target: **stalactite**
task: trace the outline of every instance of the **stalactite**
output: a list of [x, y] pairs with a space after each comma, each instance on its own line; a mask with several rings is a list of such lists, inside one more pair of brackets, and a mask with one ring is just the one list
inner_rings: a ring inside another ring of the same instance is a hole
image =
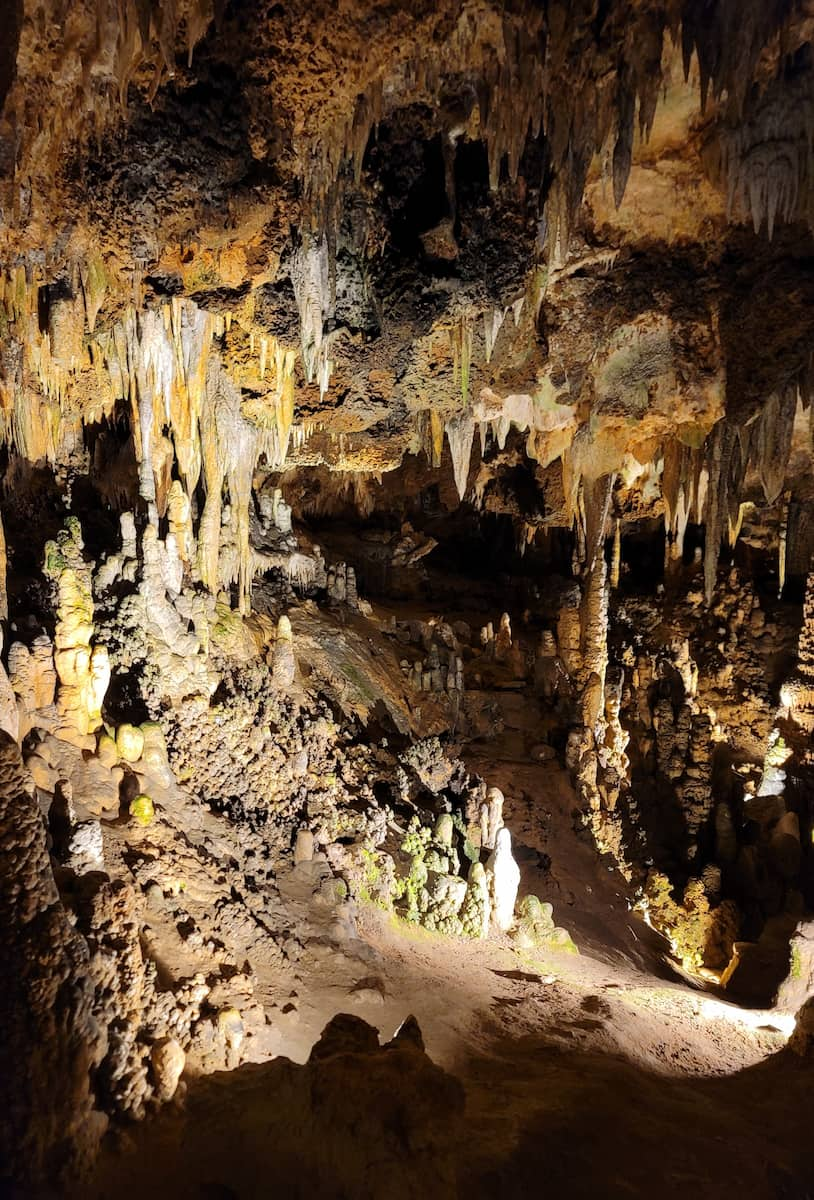
[[751, 507], [750, 503], [744, 503], [740, 502], [737, 507], [737, 512], [734, 521], [731, 512], [729, 515], [727, 540], [729, 547], [733, 549], [736, 545], [741, 532], [744, 518], [746, 513]]
[[731, 451], [727, 476], [725, 481], [726, 499], [726, 526], [727, 542], [729, 546], [734, 546], [737, 535], [734, 531], [739, 531], [742, 518], [740, 511], [740, 497], [748, 464], [744, 452], [740, 429], [736, 429], [736, 435]]
[[790, 493], [786, 492], [783, 497], [783, 501], [778, 542], [778, 599], [782, 598], [786, 576], [789, 525]]
[[608, 620], [608, 596], [606, 563], [603, 556], [599, 555], [594, 561], [587, 578], [581, 612], [581, 647], [584, 670], [589, 673], [594, 673], [599, 677], [601, 693], [603, 693], [608, 660], [608, 644], [607, 640]]
[[84, 300], [88, 331], [93, 334], [95, 330], [96, 319], [101, 308], [108, 288], [108, 277], [103, 258], [98, 249], [94, 248], [81, 260], [79, 270]]
[[615, 480], [615, 474], [601, 476], [598, 480], [584, 481], [582, 492], [584, 499], [584, 521], [586, 546], [585, 569], [588, 574], [593, 573], [596, 562], [602, 555], [605, 533], [613, 487]]
[[293, 373], [297, 352], [283, 347], [281, 343], [275, 341], [274, 350], [275, 372], [275, 385], [274, 398], [277, 441], [276, 452], [268, 459], [273, 469], [280, 469], [285, 461], [287, 453], [294, 412], [294, 384]]
[[156, 482], [154, 451], [158, 444], [163, 422], [171, 420], [170, 407], [174, 375], [174, 357], [173, 350], [161, 313], [151, 310], [132, 318], [128, 332], [129, 352], [132, 373], [136, 382], [136, 397], [140, 438], [139, 480], [141, 497], [147, 503], [151, 523], [157, 525]]
[[183, 303], [174, 298], [170, 310], [171, 326], [177, 366], [170, 402], [170, 420], [180, 476], [191, 499], [200, 476], [201, 461], [198, 431], [201, 407], [206, 383], [206, 374], [209, 350], [213, 334], [213, 321], [211, 315], [190, 302]]
[[217, 592], [219, 583], [218, 556], [221, 522], [222, 498], [225, 469], [219, 450], [216, 411], [217, 393], [222, 384], [219, 366], [211, 364], [208, 372], [200, 425], [201, 437], [203, 478], [206, 496], [198, 532], [198, 552], [197, 569], [201, 581], [210, 591]]
[[675, 533], [675, 521], [678, 504], [679, 491], [682, 485], [687, 454], [687, 449], [674, 438], [666, 442], [663, 449], [662, 493], [664, 504], [664, 517], [665, 531], [669, 537]]
[[703, 524], [709, 485], [709, 470], [707, 464], [699, 461], [698, 468], [694, 483], [694, 499], [693, 508], [695, 515], [695, 524]]
[[725, 521], [728, 511], [727, 487], [731, 458], [737, 435], [735, 427], [724, 418], [715, 427], [708, 441], [708, 463], [709, 481], [705, 509], [705, 537], [704, 570], [705, 596], [707, 604], [711, 603], [716, 582], [718, 562]]
[[236, 527], [239, 569], [237, 581], [238, 587], [238, 606], [241, 613], [248, 613], [251, 606], [251, 587], [253, 574], [251, 564], [249, 512], [251, 503], [252, 479], [257, 458], [258, 430], [239, 416], [239, 395], [235, 394], [236, 404], [227, 412], [226, 429], [222, 428], [226, 411], [219, 415], [219, 436], [226, 444], [227, 479], [234, 523]]
[[463, 500], [466, 489], [475, 429], [475, 423], [472, 417], [464, 414], [454, 417], [446, 423], [446, 432], [449, 443], [453, 466], [454, 479], [460, 500]]
[[434, 409], [430, 409], [427, 414], [426, 421], [426, 441], [425, 450], [430, 466], [434, 469], [438, 469], [441, 464], [445, 426], [443, 416]]
[[[211, 361], [201, 417], [201, 433], [206, 500], [198, 534], [198, 569], [202, 583], [215, 592], [222, 582], [236, 582], [238, 586], [238, 605], [241, 612], [249, 611], [253, 570], [249, 536], [249, 515], [252, 481], [261, 439], [257, 428], [242, 417], [240, 410], [240, 393], [217, 361]], [[218, 563], [222, 513], [222, 497], [224, 481], [229, 489], [230, 528], [236, 544], [236, 553], [224, 579]]]
[[613, 191], [616, 208], [621, 207], [631, 168], [634, 137], [635, 111], [635, 95], [628, 80], [620, 75], [616, 139], [613, 152]]
[[484, 312], [484, 335], [486, 364], [490, 363], [496, 340], [508, 310], [504, 308], [495, 307], [489, 312]]
[[621, 560], [621, 523], [619, 518], [615, 518], [613, 524], [613, 539], [612, 556], [609, 580], [610, 588], [614, 590], [618, 589], [620, 580]]
[[665, 444], [663, 456], [662, 491], [665, 509], [664, 520], [666, 537], [665, 552], [665, 568], [669, 569], [682, 559], [684, 540], [692, 503], [691, 496], [696, 487], [696, 479], [693, 460], [694, 452], [674, 439]]
[[318, 239], [306, 233], [301, 244], [292, 255], [291, 278], [299, 311], [303, 360], [307, 382], [311, 383], [314, 379], [323, 338], [323, 329], [330, 307], [330, 267], [327, 241], [324, 236]]
[[686, 529], [689, 521], [689, 507], [686, 501], [684, 484], [679, 490], [675, 520], [675, 539], [673, 543], [675, 557], [679, 562], [683, 556]]
[[299, 590], [304, 591], [314, 586], [317, 581], [317, 561], [312, 557], [299, 553], [295, 553], [288, 556], [285, 570], [289, 582]]
[[453, 355], [453, 378], [459, 383], [463, 407], [466, 408], [469, 399], [470, 377], [473, 342], [473, 318], [471, 313], [467, 312], [462, 314], [450, 332], [450, 338]]
[[778, 218], [786, 222], [793, 220], [808, 201], [807, 190], [811, 185], [811, 158], [814, 139], [814, 87], [809, 70], [791, 64], [764, 88], [755, 92], [744, 110], [739, 111], [719, 128], [718, 159], [713, 159], [713, 167], [726, 180], [728, 217], [739, 211], [751, 219], [756, 234], [765, 222], [770, 240]]

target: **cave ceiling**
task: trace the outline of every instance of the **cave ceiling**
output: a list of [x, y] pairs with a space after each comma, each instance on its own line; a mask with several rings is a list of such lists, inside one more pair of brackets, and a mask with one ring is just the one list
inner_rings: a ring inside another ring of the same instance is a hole
[[[694, 0], [562, 3], [308, 3], [19, 0], [8, 8], [0, 80], [1, 433], [9, 450], [35, 463], [66, 460], [100, 422], [129, 421], [142, 479], [150, 455], [161, 507], [162, 454], [192, 493], [207, 455], [201, 405], [212, 363], [234, 392], [250, 466], [276, 471], [316, 466], [378, 478], [418, 453], [436, 470], [448, 453], [458, 493], [466, 496], [473, 442], [498, 474], [508, 441], [530, 460], [546, 499], [534, 521], [569, 526], [578, 514], [580, 482], [611, 474], [630, 483], [656, 463], [702, 521], [697, 474], [726, 475], [718, 516], [752, 498], [773, 504], [791, 476], [806, 491], [811, 330], [811, 4], [790, 1], [704, 4]], [[146, 395], [164, 398], [163, 428], [139, 433], [139, 406]], [[738, 431], [735, 467], [714, 463], [724, 425]], [[648, 509], [640, 489], [626, 487], [616, 500], [628, 517]], [[666, 493], [648, 507], [669, 520], [677, 498]]]

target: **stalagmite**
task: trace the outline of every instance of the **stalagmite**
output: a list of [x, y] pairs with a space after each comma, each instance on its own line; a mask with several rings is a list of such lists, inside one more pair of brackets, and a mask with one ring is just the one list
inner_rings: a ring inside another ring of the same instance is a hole
[[489, 881], [484, 865], [475, 861], [470, 867], [467, 882], [467, 891], [461, 911], [461, 918], [465, 931], [471, 936], [481, 939], [488, 938], [491, 921], [491, 900], [489, 890]]
[[520, 881], [520, 872], [512, 853], [510, 830], [504, 826], [498, 830], [495, 843], [495, 848], [490, 855], [486, 865], [486, 871], [490, 878], [493, 905], [492, 910], [492, 919], [495, 926], [502, 933], [511, 928], [514, 921], [514, 909]]
[[782, 512], [778, 540], [778, 599], [782, 598], [786, 577], [786, 570], [788, 546], [789, 513], [790, 503], [790, 496], [787, 492], [783, 498]]
[[608, 601], [607, 570], [604, 558], [598, 557], [587, 583], [581, 610], [581, 652], [585, 670], [596, 673], [603, 690], [608, 660]]
[[174, 480], [169, 490], [167, 508], [170, 531], [174, 537], [181, 561], [185, 563], [189, 561], [192, 535], [191, 508], [189, 500], [179, 480]]
[[110, 665], [106, 649], [101, 646], [92, 646], [93, 630], [93, 607], [90, 567], [84, 559], [84, 549], [79, 522], [74, 518], [69, 518], [56, 541], [46, 545], [45, 571], [58, 588], [58, 603], [54, 661], [59, 682], [57, 704], [61, 720], [60, 735], [70, 741], [78, 738], [81, 745], [85, 736], [98, 728], [101, 723], [101, 707], [110, 677]]
[[789, 717], [809, 733], [814, 732], [814, 571], [810, 571], [807, 577], [803, 611], [803, 618], [799, 634], [797, 652], [797, 665], [792, 675], [783, 682], [780, 689], [780, 699]]
[[289, 689], [294, 681], [296, 673], [296, 662], [293, 649], [293, 636], [289, 618], [285, 615], [280, 615], [277, 626], [277, 634], [272, 657], [272, 672], [275, 685], [282, 689]]
[[499, 628], [495, 639], [494, 650], [494, 656], [496, 661], [501, 662], [506, 662], [512, 649], [512, 638], [510, 617], [508, 613], [503, 613], [500, 619]]
[[562, 598], [557, 625], [557, 641], [561, 658], [569, 676], [577, 677], [583, 668], [583, 659], [581, 641], [580, 611], [582, 596], [578, 585], [573, 584]]
[[[0, 53], [0, 611], [8, 674], [0, 673], [0, 946], [6, 995], [0, 1005], [0, 1075], [6, 1082], [0, 1177], [12, 1195], [176, 1195], [275, 1187], [280, 1194], [409, 1197], [530, 1193], [543, 1176], [553, 1196], [683, 1192], [802, 1194], [811, 1175], [804, 1074], [781, 1052], [793, 1009], [751, 1013], [755, 989], [788, 969], [800, 1053], [814, 1049], [814, 935], [802, 909], [811, 901], [814, 696], [814, 283], [814, 57], [810, 0], [645, 0], [312, 4], [174, 0], [8, 0]], [[385, 1048], [374, 1027], [344, 1011], [320, 1039], [314, 1014], [357, 1006], [383, 1028], [437, 966], [449, 1029], [481, 1051], [499, 1023], [501, 1062], [467, 1072], [466, 1089], [427, 1056], [414, 1020]], [[554, 1064], [567, 1120], [541, 1119], [537, 1046], [576, 1029], [599, 1086], [584, 1128], [607, 1126], [608, 1093], [636, 1100], [610, 1114], [614, 1155], [574, 1154], [572, 1054]], [[569, 971], [570, 940], [543, 901], [517, 890], [523, 884], [573, 904], [593, 962]], [[696, 983], [730, 988], [731, 1006], [666, 976], [643, 914]], [[697, 1075], [740, 1069], [745, 1081], [674, 1086], [649, 1068], [682, 1060]], [[800, 611], [793, 601], [808, 572], [796, 669], [783, 679]], [[782, 600], [760, 608], [775, 553]], [[750, 1080], [772, 1085], [756, 1121]], [[114, 1152], [88, 1162], [106, 1125]], [[657, 1156], [639, 1148], [643, 1108]], [[761, 230], [726, 226], [726, 206]], [[312, 1044], [307, 1065], [280, 1058]], [[717, 571], [727, 535], [734, 565]]]
[[498, 834], [503, 825], [503, 815], [504, 797], [502, 792], [497, 787], [491, 787], [487, 791], [485, 800], [480, 809], [481, 841], [481, 846], [486, 849], [492, 850], [496, 848]]
[[1, 516], [0, 518], [0, 621], [6, 621], [8, 617], [7, 569], [7, 551], [5, 533]]

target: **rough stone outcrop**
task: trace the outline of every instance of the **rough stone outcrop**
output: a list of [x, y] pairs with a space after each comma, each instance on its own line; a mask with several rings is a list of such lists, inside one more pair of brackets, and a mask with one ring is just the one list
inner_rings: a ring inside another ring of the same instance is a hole
[[458, 1195], [456, 1149], [465, 1132], [463, 1122], [464, 1093], [457, 1080], [433, 1064], [425, 1051], [417, 1021], [409, 1016], [393, 1039], [380, 1047], [377, 1030], [356, 1016], [339, 1013], [326, 1026], [305, 1065], [297, 1066], [284, 1059], [211, 1078], [190, 1089], [183, 1115], [170, 1118], [181, 1135], [170, 1158], [157, 1165], [139, 1151], [139, 1131], [135, 1132], [135, 1151], [108, 1165], [128, 1172], [132, 1185], [148, 1190], [158, 1187], [181, 1194], [198, 1181], [225, 1179], [243, 1196], [262, 1196], [271, 1177], [284, 1195], [301, 1200], [313, 1195], [378, 1200], [385, 1196], [406, 1200], [419, 1194], [438, 1200]]
[[90, 1076], [104, 1049], [104, 1036], [96, 1023], [88, 946], [74, 928], [59, 897], [47, 851], [45, 826], [33, 793], [33, 784], [21, 761], [19, 750], [6, 733], [0, 733], [0, 842], [4, 869], [0, 873], [0, 944], [3, 966], [2, 1013], [0, 1017], [0, 1073], [4, 1081], [4, 1116], [0, 1138], [0, 1160], [7, 1178], [18, 1183], [59, 1178], [88, 1163], [107, 1122], [95, 1108]]

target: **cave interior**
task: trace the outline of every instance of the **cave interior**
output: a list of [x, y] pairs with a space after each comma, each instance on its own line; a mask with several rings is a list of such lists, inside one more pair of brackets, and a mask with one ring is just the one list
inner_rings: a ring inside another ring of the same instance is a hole
[[0, 1196], [220, 1200], [494, 1200], [528, 1196], [809, 1200], [814, 1193], [810, 1106], [814, 1029], [814, 28], [813, 0], [237, 0], [6, 0], [0, 13], [0, 782]]

